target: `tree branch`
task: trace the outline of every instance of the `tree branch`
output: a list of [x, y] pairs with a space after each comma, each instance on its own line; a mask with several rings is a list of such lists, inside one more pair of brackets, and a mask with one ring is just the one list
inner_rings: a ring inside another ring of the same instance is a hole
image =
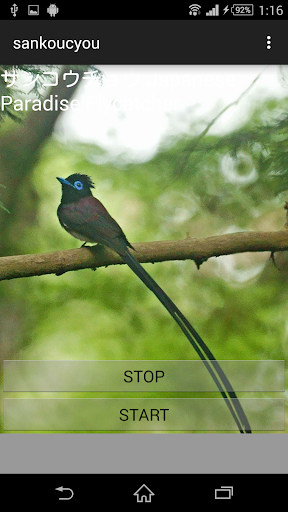
[[[194, 260], [198, 268], [205, 261], [212, 257], [245, 252], [275, 252], [288, 250], [288, 232], [286, 224], [283, 230], [275, 232], [242, 232], [196, 239], [189, 236], [183, 240], [164, 241], [133, 244], [137, 260], [142, 263], [151, 262], [159, 262], [173, 260]], [[8, 280], [16, 278], [53, 274], [60, 275], [65, 272], [88, 268], [94, 269], [99, 267], [119, 264], [123, 264], [121, 257], [112, 251], [102, 246], [97, 245], [92, 247], [84, 247], [77, 249], [38, 254], [10, 256], [0, 258], [0, 280]]]

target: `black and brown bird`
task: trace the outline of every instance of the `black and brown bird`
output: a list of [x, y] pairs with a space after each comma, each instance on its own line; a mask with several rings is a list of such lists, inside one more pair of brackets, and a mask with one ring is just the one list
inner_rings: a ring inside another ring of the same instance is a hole
[[84, 242], [101, 244], [117, 252], [123, 260], [139, 278], [156, 296], [173, 318], [187, 338], [203, 362], [215, 383], [232, 415], [240, 433], [251, 433], [251, 427], [243, 409], [231, 384], [215, 357], [197, 332], [169, 297], [139, 263], [132, 253], [133, 247], [127, 239], [122, 229], [111, 216], [101, 202], [93, 196], [91, 190], [94, 186], [93, 182], [89, 176], [76, 173], [65, 179], [58, 177], [62, 187], [62, 197], [57, 213], [61, 226], [71, 235]]

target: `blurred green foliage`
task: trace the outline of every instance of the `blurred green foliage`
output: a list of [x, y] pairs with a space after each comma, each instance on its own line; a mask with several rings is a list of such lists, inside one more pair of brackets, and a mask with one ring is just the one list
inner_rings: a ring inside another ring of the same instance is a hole
[[[189, 235], [195, 238], [245, 230], [279, 230], [285, 223], [284, 207], [287, 178], [288, 99], [268, 101], [255, 107], [248, 122], [238, 130], [223, 137], [207, 135], [192, 150], [185, 166], [181, 166], [182, 155], [191, 151], [192, 137], [164, 141], [162, 148], [151, 161], [136, 165], [96, 164], [103, 150], [93, 145], [70, 143], [65, 144], [54, 138], [44, 147], [31, 181], [38, 196], [38, 212], [33, 225], [13, 236], [19, 254], [47, 252], [79, 247], [79, 243], [60, 228], [56, 213], [62, 192], [55, 176], [65, 177], [76, 172], [87, 174], [93, 178], [96, 188], [94, 192], [121, 226], [130, 242], [181, 239]], [[177, 326], [151, 292], [124, 265], [102, 269], [71, 272], [58, 277], [53, 275], [1, 282], [2, 301], [9, 297], [26, 303], [26, 315], [19, 322], [18, 359], [196, 359], [196, 354]], [[284, 262], [280, 271], [274, 266], [268, 254], [249, 253], [210, 259], [198, 269], [192, 261], [168, 262], [145, 266], [195, 327], [218, 359], [285, 359], [287, 352], [287, 310], [288, 304], [287, 267]], [[177, 396], [194, 396], [186, 393]]]

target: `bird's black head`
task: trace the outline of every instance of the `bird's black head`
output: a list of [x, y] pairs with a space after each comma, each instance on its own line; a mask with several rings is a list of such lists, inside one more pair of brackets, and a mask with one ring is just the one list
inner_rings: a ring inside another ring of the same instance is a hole
[[58, 177], [57, 178], [60, 182], [62, 186], [62, 196], [61, 203], [65, 203], [65, 204], [77, 201], [81, 198], [86, 197], [92, 195], [91, 188], [95, 188], [92, 180], [89, 176], [82, 174], [75, 173], [69, 176], [65, 179]]

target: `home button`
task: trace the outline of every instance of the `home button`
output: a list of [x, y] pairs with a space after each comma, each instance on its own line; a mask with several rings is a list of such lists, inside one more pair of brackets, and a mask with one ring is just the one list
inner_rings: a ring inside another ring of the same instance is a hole
[[144, 483], [133, 495], [137, 497], [137, 501], [138, 503], [142, 503], [146, 502], [147, 503], [151, 503], [151, 497], [155, 495]]

